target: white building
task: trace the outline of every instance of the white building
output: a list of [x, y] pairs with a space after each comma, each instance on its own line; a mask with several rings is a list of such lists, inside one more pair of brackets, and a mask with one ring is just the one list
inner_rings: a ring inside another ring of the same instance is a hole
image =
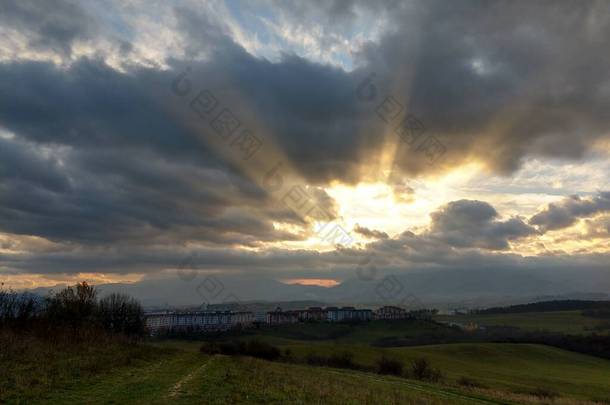
[[340, 308], [336, 307], [328, 307], [324, 310], [326, 313], [326, 320], [333, 322], [345, 322], [364, 321], [368, 321], [372, 319], [373, 315], [372, 311], [369, 309], [356, 309], [353, 307], [344, 307]]
[[163, 312], [149, 313], [145, 315], [145, 324], [147, 329], [153, 334], [161, 332], [178, 331], [219, 331], [242, 327], [250, 327], [254, 321], [254, 316], [252, 312], [212, 311], [203, 311], [201, 312]]

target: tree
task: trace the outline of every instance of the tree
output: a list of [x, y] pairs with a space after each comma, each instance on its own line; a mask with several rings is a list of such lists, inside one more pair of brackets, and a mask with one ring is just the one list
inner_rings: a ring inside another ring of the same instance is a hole
[[100, 322], [104, 329], [118, 333], [123, 333], [129, 335], [137, 335], [142, 333], [144, 329], [143, 314], [143, 309], [138, 301], [126, 295], [114, 293], [103, 298], [99, 301], [97, 315]]
[[85, 282], [68, 287], [51, 297], [47, 299], [47, 309], [49, 318], [54, 321], [71, 324], [74, 326], [82, 325], [83, 323], [92, 321], [96, 311], [97, 301], [97, 290]]
[[40, 302], [35, 295], [28, 293], [18, 293], [10, 289], [5, 291], [3, 282], [0, 286], [0, 326], [9, 326], [22, 328], [27, 325], [40, 314], [41, 310]]

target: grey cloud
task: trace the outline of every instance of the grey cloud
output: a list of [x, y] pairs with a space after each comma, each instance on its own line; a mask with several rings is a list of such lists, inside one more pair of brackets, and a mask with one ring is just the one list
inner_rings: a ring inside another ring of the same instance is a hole
[[[591, 19], [600, 6], [592, 2], [558, 2], [548, 7], [537, 3], [519, 4], [499, 2], [479, 8], [471, 2], [456, 2], [447, 7], [428, 2], [414, 2], [412, 6], [395, 9], [388, 34], [377, 44], [370, 44], [359, 57], [360, 69], [350, 73], [288, 54], [277, 64], [252, 57], [228, 37], [221, 21], [183, 6], [176, 9], [177, 25], [186, 42], [187, 58], [199, 56], [197, 50], [205, 48], [210, 55], [197, 70], [211, 87], [236, 91], [240, 97], [230, 105], [237, 111], [248, 111], [289, 156], [309, 182], [318, 184], [337, 179], [354, 183], [364, 176], [361, 165], [379, 154], [387, 136], [397, 137], [393, 130], [398, 123], [384, 124], [374, 110], [386, 95], [393, 95], [426, 126], [428, 134], [435, 134], [448, 148], [447, 163], [457, 164], [474, 157], [503, 173], [516, 169], [528, 154], [579, 158], [598, 139], [608, 133], [610, 123], [605, 112], [610, 105], [610, 93], [602, 89], [608, 86], [609, 57], [599, 54], [599, 41], [610, 28], [606, 17]], [[123, 75], [93, 63], [81, 63], [67, 75], [32, 66], [22, 67], [18, 76], [6, 69], [3, 73], [11, 82], [34, 81], [16, 90], [14, 104], [6, 106], [13, 128], [20, 117], [60, 128], [74, 126], [72, 142], [84, 141], [84, 131], [88, 142], [112, 139], [116, 143], [141, 141], [132, 136], [114, 136], [110, 133], [134, 133], [147, 123], [151, 144], [162, 140], [161, 132], [175, 132], [176, 128], [164, 121], [165, 114], [149, 100], [148, 87], [163, 82], [185, 66], [184, 61], [169, 61], [175, 71], [166, 73], [142, 70]], [[396, 167], [405, 174], [423, 173], [441, 168], [430, 164], [418, 154], [403, 146], [396, 158]], [[357, 99], [355, 92], [360, 80], [370, 71], [377, 71], [378, 98], [367, 104]], [[47, 89], [65, 101], [53, 108], [44, 98], [35, 105], [27, 105], [37, 98], [36, 89]], [[80, 113], [106, 126], [70, 122], [63, 110]], [[349, 21], [354, 4], [333, 4], [334, 13]], [[175, 143], [182, 137], [166, 137], [175, 141], [162, 146], [175, 149], [186, 146]], [[37, 108], [38, 116], [23, 115], [25, 109]], [[52, 131], [39, 132], [37, 138], [49, 138]], [[100, 103], [106, 108], [91, 116]], [[387, 2], [382, 7], [395, 7]]]
[[[388, 274], [396, 274], [409, 291], [421, 296], [437, 295], [443, 299], [454, 296], [473, 294], [494, 294], [518, 296], [525, 292], [529, 294], [584, 292], [598, 292], [607, 287], [607, 254], [540, 255], [535, 257], [524, 257], [516, 254], [477, 249], [472, 246], [456, 246], [428, 232], [417, 235], [408, 231], [396, 237], [379, 240], [360, 247], [341, 248], [328, 252], [306, 250], [267, 249], [263, 252], [222, 247], [193, 248], [165, 246], [127, 246], [99, 247], [89, 246], [60, 250], [43, 250], [22, 255], [0, 254], [0, 264], [6, 269], [5, 274], [39, 273], [51, 277], [82, 272], [101, 271], [111, 273], [144, 273], [150, 275], [132, 287], [142, 290], [142, 298], [155, 299], [167, 288], [194, 292], [204, 275], [219, 274], [230, 293], [241, 299], [262, 299], [270, 296], [253, 293], [250, 287], [256, 281], [273, 285], [272, 280], [306, 277], [339, 279], [346, 282], [323, 297], [330, 300], [346, 299], [352, 302], [371, 302], [379, 298], [375, 293], [376, 282], [357, 281], [358, 269], [364, 258], [370, 258], [377, 271], [375, 275], [377, 280]], [[481, 202], [468, 202], [458, 201], [451, 207], [446, 207], [446, 211], [453, 213], [454, 219], [439, 218], [439, 223], [465, 229], [472, 224], [482, 225], [487, 229], [494, 229], [494, 222], [500, 228], [513, 228], [510, 220], [498, 223], [495, 210]], [[175, 268], [188, 257], [189, 274], [193, 279], [180, 279], [176, 273], [163, 270]], [[500, 229], [506, 234], [515, 235], [513, 230]], [[301, 295], [289, 295], [294, 300]]]
[[[387, 137], [397, 138], [398, 119], [386, 124], [374, 112], [387, 96], [393, 96], [403, 105], [402, 114], [411, 113], [425, 125], [426, 135], [434, 135], [447, 146], [446, 165], [432, 165], [422, 156], [403, 144], [395, 156], [395, 167], [403, 174], [411, 175], [446, 169], [477, 158], [497, 172], [506, 174], [518, 169], [525, 158], [530, 155], [579, 159], [599, 140], [610, 132], [610, 120], [605, 112], [610, 106], [609, 85], [610, 57], [599, 52], [610, 31], [610, 19], [601, 11], [603, 4], [595, 2], [497, 2], [484, 5], [475, 2], [459, 1], [448, 7], [443, 2], [415, 2], [399, 6], [390, 2], [375, 6], [387, 9], [390, 19], [386, 35], [377, 43], [369, 43], [356, 58], [358, 70], [348, 72], [311, 62], [294, 55], [286, 55], [276, 64], [253, 58], [231, 41], [219, 40], [209, 66], [204, 69], [204, 75], [221, 87], [238, 87], [244, 109], [250, 108], [311, 182], [327, 182], [334, 179], [355, 183], [364, 176], [360, 169], [373, 156], [378, 156]], [[345, 27], [354, 19], [354, 8], [365, 10], [369, 7], [363, 2], [337, 2], [327, 6], [334, 12], [329, 17]], [[371, 72], [376, 72], [377, 97], [367, 103], [354, 96], [358, 84]], [[313, 5], [278, 4], [280, 11], [294, 16], [294, 24], [317, 13]], [[182, 25], [187, 33], [196, 32], [196, 15], [190, 15]], [[193, 33], [192, 44], [203, 42]], [[203, 17], [199, 17], [207, 28], [209, 22]]]
[[[389, 137], [395, 141], [394, 124], [385, 124], [374, 111], [385, 95], [393, 95], [426, 125], [427, 133], [437, 135], [448, 147], [448, 162], [455, 165], [476, 157], [503, 174], [515, 169], [530, 155], [578, 158], [597, 140], [609, 133], [610, 57], [603, 49], [610, 30], [603, 2], [551, 2], [438, 3], [421, 1], [397, 10], [381, 43], [369, 44], [356, 62], [360, 68], [353, 73], [288, 54], [276, 63], [253, 57], [228, 37], [221, 23], [184, 7], [175, 11], [187, 48], [186, 60], [168, 60], [167, 71], [131, 66], [121, 73], [98, 59], [82, 59], [63, 69], [46, 63], [8, 62], [0, 64], [0, 122], [17, 140], [2, 141], [0, 231], [41, 236], [61, 242], [90, 245], [127, 241], [143, 245], [195, 242], [207, 244], [257, 246], [261, 241], [290, 240], [306, 237], [276, 230], [272, 221], [302, 224], [299, 218], [275, 202], [243, 172], [224, 162], [210, 147], [167, 111], [171, 98], [169, 82], [188, 65], [214, 92], [237, 94], [222, 100], [247, 124], [262, 130], [267, 142], [275, 144], [312, 186], [326, 185], [333, 180], [355, 183], [370, 173], [362, 173], [362, 166], [376, 159]], [[374, 249], [399, 253], [395, 267], [430, 263], [432, 256], [467, 263], [475, 253], [462, 251], [472, 247], [497, 250], [507, 249], [510, 241], [534, 233], [519, 217], [500, 221], [494, 208], [483, 202], [453, 202], [435, 214], [429, 235], [404, 234], [399, 238], [380, 241]], [[31, 36], [33, 49], [44, 45], [67, 53], [73, 42], [93, 35], [87, 18], [79, 18], [79, 7], [60, 3], [54, 8], [72, 22], [49, 18], [43, 25], [32, 24], [34, 3], [2, 3], [11, 25]], [[533, 217], [531, 224], [548, 230], [587, 215], [590, 203], [569, 200]], [[429, 164], [412, 153], [395, 157], [401, 175], [419, 174], [443, 169]], [[367, 104], [354, 95], [359, 83], [371, 71], [377, 72], [377, 98]], [[355, 6], [335, 3], [331, 7], [333, 18], [348, 25]], [[286, 261], [315, 269], [325, 266], [285, 253]], [[331, 209], [334, 201], [319, 193], [320, 200]], [[49, 3], [35, 6], [37, 13], [44, 13]], [[40, 42], [45, 31], [50, 33], [47, 44]], [[39, 154], [41, 147], [60, 153]], [[349, 272], [347, 264], [338, 263], [336, 268]], [[56, 256], [56, 268], [65, 257]]]
[[26, 184], [33, 184], [51, 191], [61, 192], [69, 191], [70, 187], [69, 180], [62, 171], [60, 162], [57, 157], [45, 156], [36, 144], [26, 143], [14, 138], [10, 139], [0, 138], [0, 175], [0, 179], [9, 180]]
[[430, 235], [454, 247], [475, 247], [496, 250], [502, 250], [510, 248], [509, 241], [535, 234], [535, 229], [526, 224], [522, 219], [514, 217], [504, 221], [498, 220], [498, 213], [490, 204], [481, 201], [459, 200], [450, 203], [431, 214]]
[[80, 2], [67, 0], [50, 0], [41, 2], [32, 0], [22, 0], [18, 1], [4, 0], [0, 2], [0, 24], [16, 29], [27, 36], [31, 48], [38, 50], [51, 50], [69, 56], [72, 51], [72, 46], [75, 41], [91, 39], [96, 33], [98, 23], [87, 11]]
[[368, 238], [381, 239], [386, 239], [389, 237], [387, 233], [380, 231], [363, 227], [358, 224], [354, 227], [354, 232], [355, 232]]
[[610, 216], [606, 215], [598, 218], [585, 220], [586, 231], [586, 235], [583, 235], [587, 238], [610, 238]]
[[[41, 184], [6, 183], [6, 201], [3, 207], [4, 231], [38, 235], [57, 240], [63, 239], [91, 243], [104, 243], [120, 240], [158, 240], [193, 238], [216, 243], [255, 245], [268, 240], [296, 240], [306, 236], [274, 230], [270, 220], [306, 225], [295, 213], [277, 205], [266, 192], [248, 178], [248, 174], [223, 161], [203, 140], [165, 109], [164, 104], [173, 102], [168, 86], [176, 74], [148, 69], [135, 69], [128, 73], [117, 72], [100, 61], [83, 59], [64, 70], [45, 63], [13, 63], [0, 65], [0, 74], [8, 79], [0, 84], [0, 94], [7, 94], [0, 102], [2, 122], [17, 138], [37, 147], [64, 151], [62, 168], [56, 167], [55, 183], [62, 179], [64, 187], [72, 187], [67, 193], [41, 189]], [[311, 186], [312, 197], [331, 215], [336, 215], [336, 202], [322, 190]], [[314, 166], [325, 167], [329, 162], [318, 162], [312, 149], [308, 160], [301, 159], [305, 174]], [[204, 70], [221, 76], [222, 66], [207, 66]], [[251, 64], [261, 63], [265, 71], [270, 65], [242, 54]], [[241, 111], [238, 104], [231, 104], [234, 110]], [[11, 160], [5, 160], [7, 171]], [[102, 226], [96, 223], [104, 217]], [[31, 164], [22, 159], [21, 165]], [[330, 165], [340, 167], [341, 162]]]
[[[586, 1], [576, 3], [571, 1], [537, 2], [489, 2], [457, 1], [448, 5], [443, 2], [416, 2], [403, 13], [397, 13], [394, 28], [380, 43], [367, 46], [359, 59], [366, 69], [377, 71], [381, 93], [392, 95], [425, 124], [428, 132], [437, 136], [448, 148], [446, 160], [454, 164], [473, 158], [479, 159], [498, 172], [508, 173], [517, 169], [527, 155], [562, 157], [580, 159], [596, 140], [608, 136], [610, 121], [606, 112], [610, 104], [609, 84], [610, 56], [601, 51], [610, 32], [610, 20], [602, 2]], [[404, 171], [420, 173], [430, 169], [414, 163], [406, 157], [397, 156], [397, 163]]]
[[558, 203], [551, 203], [543, 210], [533, 216], [530, 220], [530, 224], [538, 226], [543, 232], [566, 228], [576, 223], [579, 219], [593, 216], [599, 213], [610, 211], [610, 192], [601, 192], [597, 195], [589, 198], [582, 198], [576, 195], [568, 197]]

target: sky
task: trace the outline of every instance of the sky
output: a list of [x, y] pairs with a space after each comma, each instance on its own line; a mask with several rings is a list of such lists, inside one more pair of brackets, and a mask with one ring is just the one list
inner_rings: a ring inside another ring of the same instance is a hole
[[93, 283], [136, 282], [153, 278], [205, 274], [264, 277], [284, 282], [331, 287], [357, 276], [359, 266], [374, 257], [376, 269], [385, 274], [449, 271], [559, 272], [585, 278], [594, 273], [610, 280], [610, 53], [610, 16], [605, 1], [278, 1], [21, 1], [0, 0], [0, 282], [18, 290], [86, 280]]

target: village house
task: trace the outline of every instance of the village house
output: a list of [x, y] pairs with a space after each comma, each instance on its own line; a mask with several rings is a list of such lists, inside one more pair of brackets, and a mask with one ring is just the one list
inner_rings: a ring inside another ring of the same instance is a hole
[[407, 313], [405, 309], [399, 307], [393, 306], [383, 306], [375, 311], [375, 319], [386, 320], [398, 320], [407, 318]]
[[223, 331], [231, 329], [252, 327], [254, 323], [271, 325], [290, 324], [301, 322], [347, 322], [370, 321], [374, 319], [387, 320], [397, 320], [407, 318], [407, 313], [403, 308], [392, 306], [385, 306], [378, 309], [374, 312], [370, 309], [357, 309], [351, 305], [343, 307], [312, 307], [305, 309], [283, 311], [279, 306], [274, 311], [254, 313], [246, 311], [232, 311], [226, 310], [179, 312], [168, 311], [149, 313], [145, 314], [145, 325], [151, 334], [180, 331], [194, 332]]
[[271, 325], [286, 324], [296, 323], [299, 322], [299, 317], [297, 311], [283, 311], [279, 306], [273, 311], [267, 312], [267, 324]]
[[344, 322], [365, 321], [369, 321], [373, 318], [371, 309], [356, 309], [353, 307], [349, 306], [340, 308], [336, 307], [330, 307], [326, 308], [327, 316], [327, 320], [331, 322]]

